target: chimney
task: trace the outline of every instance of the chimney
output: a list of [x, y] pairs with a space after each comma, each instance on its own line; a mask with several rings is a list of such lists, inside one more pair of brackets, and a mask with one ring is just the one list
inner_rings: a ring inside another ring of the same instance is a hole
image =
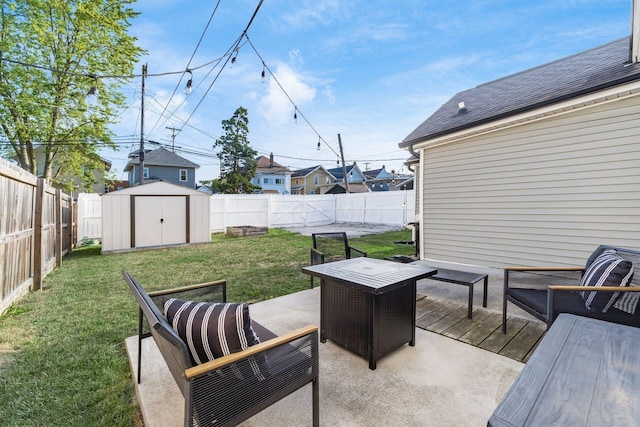
[[630, 63], [635, 63], [640, 62], [640, 0], [632, 0], [631, 19], [631, 28], [630, 53]]
[[270, 162], [269, 167], [272, 168], [273, 168], [274, 164], [274, 160], [273, 153], [271, 153], [270, 156]]

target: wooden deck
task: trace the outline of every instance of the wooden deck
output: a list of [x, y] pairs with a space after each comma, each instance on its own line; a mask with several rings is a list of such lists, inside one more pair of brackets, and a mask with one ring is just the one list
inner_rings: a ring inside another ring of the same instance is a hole
[[503, 334], [501, 329], [502, 321], [502, 313], [480, 308], [473, 309], [473, 319], [467, 319], [467, 306], [449, 301], [430, 299], [418, 294], [416, 306], [416, 326], [501, 355], [526, 363], [531, 354], [546, 331], [546, 325], [540, 322], [528, 320], [516, 317], [508, 317], [507, 324], [507, 334]]

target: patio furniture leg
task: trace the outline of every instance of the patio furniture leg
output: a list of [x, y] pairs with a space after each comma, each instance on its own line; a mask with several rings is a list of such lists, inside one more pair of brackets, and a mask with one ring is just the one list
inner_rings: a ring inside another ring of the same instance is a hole
[[483, 292], [483, 307], [487, 308], [487, 303], [488, 285], [488, 275], [484, 277], [484, 281], [483, 286], [484, 287]]
[[468, 316], [467, 314], [468, 319], [472, 319], [473, 303], [473, 292], [474, 286], [472, 282], [468, 287], [469, 288], [468, 297]]
[[504, 273], [503, 288], [503, 307], [502, 326], [502, 330], [503, 334], [506, 334], [507, 330], [507, 293], [506, 293], [508, 286], [509, 271], [505, 269]]

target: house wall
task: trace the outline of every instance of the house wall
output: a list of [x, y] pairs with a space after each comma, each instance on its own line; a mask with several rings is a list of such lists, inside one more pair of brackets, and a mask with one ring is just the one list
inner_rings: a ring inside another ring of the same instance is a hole
[[[291, 194], [291, 181], [290, 174], [272, 174], [268, 173], [258, 172], [255, 177], [251, 180], [252, 184], [259, 186], [264, 190], [275, 190], [282, 194]], [[276, 184], [276, 179], [284, 181], [280, 184]], [[265, 179], [269, 181], [265, 183]]]
[[507, 265], [582, 265], [590, 254], [600, 243], [640, 249], [640, 99], [636, 96], [574, 111], [444, 145], [421, 149], [421, 205], [422, 257], [501, 268]]
[[[159, 179], [193, 189], [195, 189], [195, 169], [187, 167], [159, 166], [151, 165], [145, 165], [145, 167], [149, 169], [149, 179]], [[139, 165], [134, 165], [132, 169], [129, 172], [129, 183], [139, 183]], [[180, 181], [180, 170], [183, 169], [187, 170], [187, 181], [183, 182]]]

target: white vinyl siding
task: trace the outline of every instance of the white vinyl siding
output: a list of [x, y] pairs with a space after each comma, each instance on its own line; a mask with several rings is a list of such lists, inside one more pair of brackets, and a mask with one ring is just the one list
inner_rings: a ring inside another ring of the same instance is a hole
[[423, 233], [423, 257], [501, 268], [507, 265], [547, 265], [582, 264], [599, 243], [634, 248], [640, 247], [640, 103], [636, 97], [597, 106], [471, 138], [458, 142], [422, 150], [422, 173], [423, 207], [421, 226]]

